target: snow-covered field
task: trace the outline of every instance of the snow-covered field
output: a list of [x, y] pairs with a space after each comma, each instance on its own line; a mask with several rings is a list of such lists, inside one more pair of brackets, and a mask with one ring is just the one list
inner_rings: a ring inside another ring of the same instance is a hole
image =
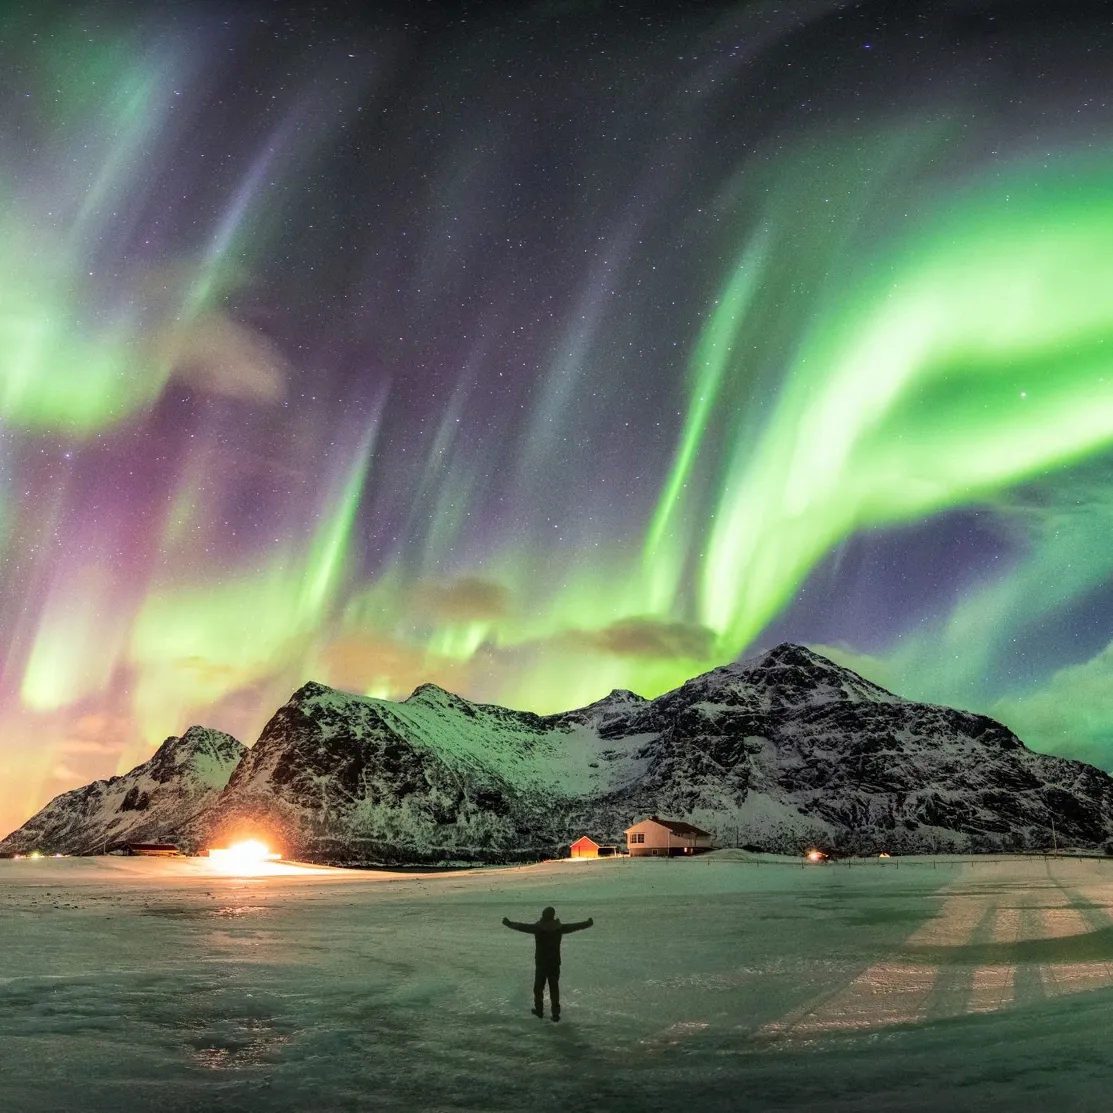
[[[585, 1113], [625, 1110], [1105, 1110], [1113, 1087], [1113, 860], [982, 859], [973, 864], [917, 859], [819, 866], [713, 857], [686, 861], [618, 860], [416, 876], [262, 866], [254, 878], [217, 873], [207, 860], [79, 859], [0, 862], [0, 1111], [190, 1111], [551, 1110]], [[531, 920], [550, 902], [565, 920], [596, 919], [594, 929], [565, 939], [562, 1023], [529, 1015], [533, 941], [501, 927], [500, 919]]]

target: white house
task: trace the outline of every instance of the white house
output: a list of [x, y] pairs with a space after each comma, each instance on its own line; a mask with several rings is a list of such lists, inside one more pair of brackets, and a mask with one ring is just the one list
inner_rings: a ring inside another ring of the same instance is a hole
[[628, 849], [631, 856], [667, 856], [690, 855], [712, 849], [711, 834], [685, 821], [667, 820], [652, 816], [635, 824], [625, 830]]

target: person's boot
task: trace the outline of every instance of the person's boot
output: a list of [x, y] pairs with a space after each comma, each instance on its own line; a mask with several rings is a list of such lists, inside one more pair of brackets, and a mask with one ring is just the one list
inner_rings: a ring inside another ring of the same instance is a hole
[[551, 1018], [553, 1022], [559, 1022], [560, 1018], [560, 1013], [559, 1009], [553, 1009]]
[[534, 1007], [530, 1010], [532, 1014], [540, 1018], [544, 1017], [543, 1007], [542, 1003], [538, 1001], [535, 1001]]

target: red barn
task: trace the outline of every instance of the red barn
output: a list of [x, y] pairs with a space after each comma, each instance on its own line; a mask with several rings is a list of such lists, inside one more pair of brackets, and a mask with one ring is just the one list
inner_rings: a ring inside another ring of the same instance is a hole
[[619, 848], [613, 845], [602, 845], [598, 844], [588, 837], [584, 836], [571, 843], [571, 858], [594, 858], [617, 857]]

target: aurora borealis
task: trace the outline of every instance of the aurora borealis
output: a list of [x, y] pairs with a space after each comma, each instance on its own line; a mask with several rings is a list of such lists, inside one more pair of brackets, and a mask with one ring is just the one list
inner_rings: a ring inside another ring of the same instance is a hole
[[787, 639], [808, 643], [902, 694], [993, 713], [1035, 747], [1113, 767], [1113, 319], [1113, 19], [1089, 5], [1008, 3], [736, 4], [304, 5], [217, 3], [6, 6], [0, 50], [0, 656], [0, 827], [6, 833], [57, 792], [128, 768], [195, 721], [253, 740], [271, 712], [307, 678], [394, 699], [428, 679], [469, 697], [544, 711], [573, 707], [625, 686], [650, 697], [701, 671]]

